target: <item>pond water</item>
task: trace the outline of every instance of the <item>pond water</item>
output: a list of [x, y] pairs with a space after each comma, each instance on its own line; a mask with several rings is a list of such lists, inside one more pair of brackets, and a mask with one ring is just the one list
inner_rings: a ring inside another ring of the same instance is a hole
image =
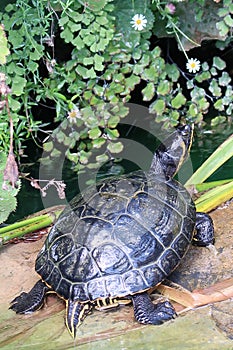
[[[18, 205], [16, 211], [9, 216], [7, 223], [11, 223], [23, 218], [28, 215], [43, 209], [48, 206], [65, 204], [78, 193], [77, 174], [72, 171], [71, 164], [67, 161], [65, 161], [63, 166], [62, 177], [66, 185], [66, 200], [60, 200], [54, 187], [49, 189], [49, 201], [42, 198], [40, 192], [32, 187], [29, 181], [23, 180], [21, 189], [18, 196]], [[211, 130], [208, 125], [201, 129], [195, 129], [195, 135], [190, 154], [192, 167], [194, 171], [202, 164], [227, 137], [233, 133], [233, 124], [229, 124], [225, 123]], [[123, 127], [121, 131], [124, 137], [131, 139], [135, 139], [153, 151], [155, 148], [155, 143], [159, 144], [152, 135], [148, 135], [142, 130], [135, 128], [126, 129]], [[113, 163], [109, 166], [100, 169], [98, 177], [105, 177], [106, 175], [119, 174], [123, 172], [129, 172], [136, 169], [135, 164], [127, 160], [122, 161], [117, 163]], [[228, 161], [206, 181], [209, 181], [232, 178], [233, 176], [233, 158]], [[23, 167], [23, 173], [29, 173], [34, 178], [38, 178], [39, 163], [34, 160], [39, 158], [38, 151], [30, 147], [33, 151], [30, 155], [31, 159], [27, 160], [28, 164], [32, 162], [33, 165]], [[56, 173], [56, 165], [47, 168], [47, 175]], [[179, 177], [179, 181], [183, 182], [186, 180]]]

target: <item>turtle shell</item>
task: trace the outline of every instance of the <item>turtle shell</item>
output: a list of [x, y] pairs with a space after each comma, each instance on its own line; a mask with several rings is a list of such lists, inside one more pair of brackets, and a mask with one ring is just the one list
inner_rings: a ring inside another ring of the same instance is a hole
[[65, 299], [77, 300], [84, 302], [109, 297], [122, 297], [146, 290], [157, 285], [174, 270], [187, 250], [192, 239], [195, 224], [196, 212], [195, 207], [189, 194], [182, 185], [173, 179], [166, 180], [158, 175], [146, 175], [139, 171], [119, 178], [112, 178], [101, 182], [96, 186], [90, 187], [74, 198], [61, 215], [49, 234], [41, 251], [36, 259], [36, 270], [47, 284], [60, 296]]

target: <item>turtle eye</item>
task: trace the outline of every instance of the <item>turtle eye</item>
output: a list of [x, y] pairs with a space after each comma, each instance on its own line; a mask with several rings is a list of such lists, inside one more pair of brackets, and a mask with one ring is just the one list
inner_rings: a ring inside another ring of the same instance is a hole
[[191, 130], [191, 126], [189, 125], [186, 125], [182, 126], [178, 128], [180, 132], [181, 132], [183, 136], [188, 136], [186, 135], [190, 134]]

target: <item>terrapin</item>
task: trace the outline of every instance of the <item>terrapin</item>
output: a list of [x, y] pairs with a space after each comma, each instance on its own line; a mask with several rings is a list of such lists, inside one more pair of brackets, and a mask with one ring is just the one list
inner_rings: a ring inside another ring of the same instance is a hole
[[118, 177], [108, 178], [88, 188], [74, 198], [63, 212], [51, 230], [36, 260], [35, 268], [41, 278], [28, 293], [24, 292], [13, 300], [10, 307], [17, 313], [24, 314], [30, 313], [42, 307], [46, 293], [53, 292], [66, 301], [66, 324], [71, 335], [75, 338], [76, 328], [91, 309], [101, 304], [115, 305], [122, 299], [132, 301], [136, 320], [144, 324], [160, 324], [176, 315], [173, 306], [167, 301], [152, 303], [148, 291], [162, 282], [178, 265], [193, 240], [199, 245], [207, 245], [214, 242], [214, 233], [212, 220], [207, 214], [197, 213], [193, 202], [187, 190], [173, 178], [188, 155], [192, 140], [192, 126], [181, 126], [160, 145], [154, 155], [150, 169], [147, 174], [140, 170]]

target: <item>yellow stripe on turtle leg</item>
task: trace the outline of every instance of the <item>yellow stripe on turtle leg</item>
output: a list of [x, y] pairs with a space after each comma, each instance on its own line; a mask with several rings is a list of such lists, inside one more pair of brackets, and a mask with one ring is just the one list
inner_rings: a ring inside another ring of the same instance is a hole
[[67, 300], [66, 303], [66, 325], [72, 337], [75, 338], [76, 334], [76, 329], [81, 323], [90, 310], [90, 305], [87, 303], [81, 303], [77, 301]]

